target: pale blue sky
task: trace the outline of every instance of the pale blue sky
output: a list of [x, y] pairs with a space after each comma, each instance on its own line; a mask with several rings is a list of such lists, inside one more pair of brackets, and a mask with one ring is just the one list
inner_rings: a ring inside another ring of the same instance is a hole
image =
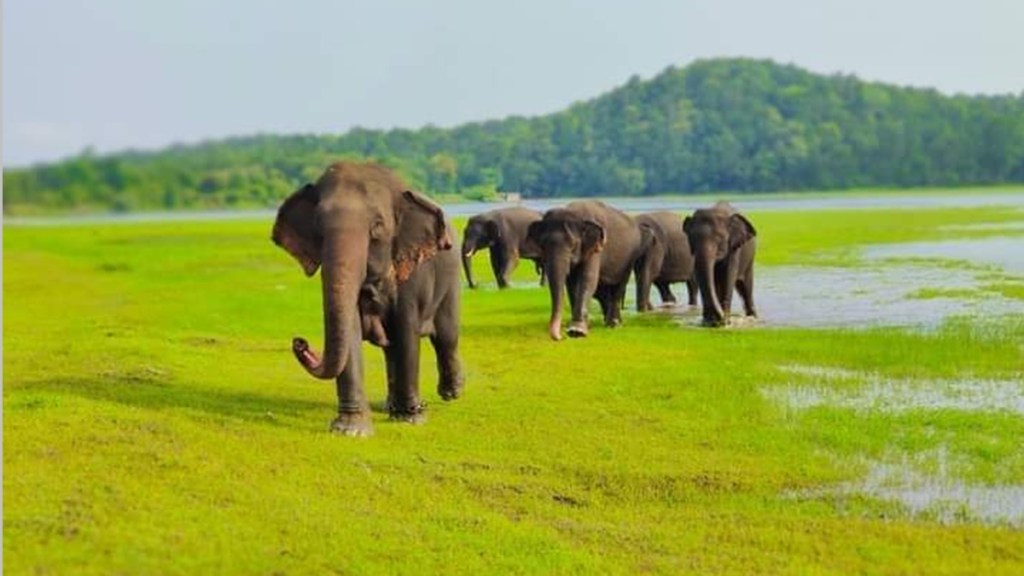
[[455, 125], [465, 121], [552, 112], [615, 87], [635, 73], [646, 79], [671, 64], [682, 66], [696, 58], [737, 55], [772, 58], [822, 72], [853, 73], [866, 79], [938, 88], [944, 92], [1019, 93], [1024, 89], [1024, 0], [639, 0], [635, 1], [535, 0], [491, 2], [482, 0], [294, 0], [274, 2], [255, 0], [5, 0], [3, 7], [3, 153], [5, 166], [57, 159], [91, 146], [102, 152], [130, 148], [152, 149], [174, 143], [252, 133], [337, 133], [358, 125], [377, 128]]

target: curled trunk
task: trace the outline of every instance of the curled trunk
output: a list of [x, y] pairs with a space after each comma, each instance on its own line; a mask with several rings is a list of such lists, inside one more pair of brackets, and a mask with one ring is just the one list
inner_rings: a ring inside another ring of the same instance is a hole
[[348, 362], [350, 350], [362, 339], [362, 328], [358, 308], [358, 294], [366, 275], [367, 243], [365, 234], [336, 234], [334, 238], [326, 238], [324, 244], [324, 256], [321, 268], [323, 292], [324, 347], [322, 356], [318, 356], [311, 350], [307, 341], [298, 337], [293, 340], [293, 351], [300, 364], [313, 376], [320, 379], [334, 379], [344, 370]]

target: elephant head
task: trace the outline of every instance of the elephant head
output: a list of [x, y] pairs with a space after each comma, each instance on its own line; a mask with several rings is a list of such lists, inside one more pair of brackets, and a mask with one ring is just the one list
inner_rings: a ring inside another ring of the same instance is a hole
[[573, 268], [591, 258], [599, 258], [606, 241], [606, 232], [604, 227], [596, 221], [583, 218], [565, 209], [554, 209], [547, 212], [542, 220], [532, 223], [528, 229], [526, 244], [530, 250], [540, 254], [544, 272], [547, 277], [552, 303], [552, 312], [549, 325], [549, 333], [552, 339], [561, 340], [561, 325], [564, 294], [569, 273]]
[[[721, 202], [710, 208], [696, 210], [693, 215], [684, 218], [683, 229], [687, 237], [691, 251], [694, 256], [694, 270], [698, 280], [705, 309], [705, 320], [717, 325], [725, 324], [727, 320], [719, 299], [714, 270], [716, 263], [726, 260], [741, 246], [756, 236], [756, 230], [747, 218], [733, 209], [728, 203]], [[723, 288], [731, 290], [732, 286]]]
[[291, 195], [279, 208], [271, 239], [296, 259], [308, 277], [321, 268], [325, 344], [322, 356], [315, 355], [304, 338], [293, 338], [293, 352], [302, 366], [316, 378], [333, 379], [343, 371], [353, 350], [358, 353], [364, 330], [380, 331], [380, 311], [393, 296], [398, 285], [408, 279], [418, 264], [441, 250], [451, 249], [451, 243], [440, 207], [418, 194], [407, 190], [401, 180], [385, 169], [374, 165], [338, 163], [329, 167], [315, 184], [307, 184]]
[[501, 235], [499, 225], [493, 220], [477, 216], [469, 219], [464, 234], [462, 245], [462, 261], [467, 280], [470, 288], [476, 287], [472, 277], [471, 260], [476, 251], [490, 246], [499, 240]]

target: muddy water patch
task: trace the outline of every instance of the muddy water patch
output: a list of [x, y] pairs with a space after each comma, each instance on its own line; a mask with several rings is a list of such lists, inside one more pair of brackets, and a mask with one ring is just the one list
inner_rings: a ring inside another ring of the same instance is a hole
[[797, 411], [820, 407], [832, 407], [848, 409], [864, 413], [899, 413], [915, 410], [955, 410], [977, 412], [1009, 412], [1024, 416], [1024, 373], [1009, 379], [964, 378], [960, 379], [932, 379], [922, 380], [889, 378], [875, 373], [862, 373], [829, 368], [796, 365], [779, 367], [785, 372], [799, 377], [782, 385], [762, 388], [762, 394], [791, 410]]

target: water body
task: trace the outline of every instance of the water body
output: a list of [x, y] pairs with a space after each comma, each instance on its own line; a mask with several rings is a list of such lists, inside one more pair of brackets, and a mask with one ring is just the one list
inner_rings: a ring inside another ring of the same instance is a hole
[[[748, 212], [771, 211], [842, 209], [899, 209], [1002, 206], [1024, 209], [1024, 189], [1012, 192], [980, 192], [957, 194], [902, 193], [842, 196], [838, 194], [818, 195], [781, 194], [777, 196], [765, 195], [677, 196], [671, 197], [605, 198], [601, 200], [624, 211], [632, 213], [666, 210], [678, 212], [690, 212], [698, 208], [709, 206], [719, 199], [727, 199], [740, 210]], [[273, 220], [276, 213], [273, 209], [255, 210], [230, 210], [183, 212], [162, 212], [46, 217], [4, 217], [4, 225], [31, 225], [40, 226], [112, 223], [238, 220]], [[465, 217], [500, 208], [518, 205], [542, 211], [565, 204], [576, 199], [561, 198], [557, 199], [527, 199], [520, 203], [472, 202], [443, 205], [446, 214], [452, 217]]]
[[[877, 374], [814, 366], [790, 365], [779, 368], [795, 378], [779, 386], [767, 386], [761, 389], [762, 395], [794, 412], [821, 407], [846, 409], [861, 413], [897, 414], [909, 411], [948, 410], [976, 413], [1008, 413], [1024, 416], [1024, 372], [1011, 379], [926, 379], [922, 380], [890, 378]], [[798, 498], [825, 498], [840, 501], [845, 497], [861, 495], [900, 503], [910, 517], [932, 518], [944, 523], [975, 521], [1024, 527], [1024, 485], [972, 485], [956, 477], [956, 463], [945, 448], [913, 454], [892, 453], [881, 459], [864, 461], [868, 473], [860, 479], [825, 488], [789, 495]]]
[[[926, 242], [918, 242], [883, 245], [867, 247], [863, 252], [866, 257], [875, 259], [912, 258], [948, 259], [964, 261], [976, 265], [996, 266], [1012, 273], [1024, 274], [1024, 236], [1001, 236], [978, 239], [961, 239]], [[1024, 226], [1022, 221], [1008, 224], [1017, 224]]]

